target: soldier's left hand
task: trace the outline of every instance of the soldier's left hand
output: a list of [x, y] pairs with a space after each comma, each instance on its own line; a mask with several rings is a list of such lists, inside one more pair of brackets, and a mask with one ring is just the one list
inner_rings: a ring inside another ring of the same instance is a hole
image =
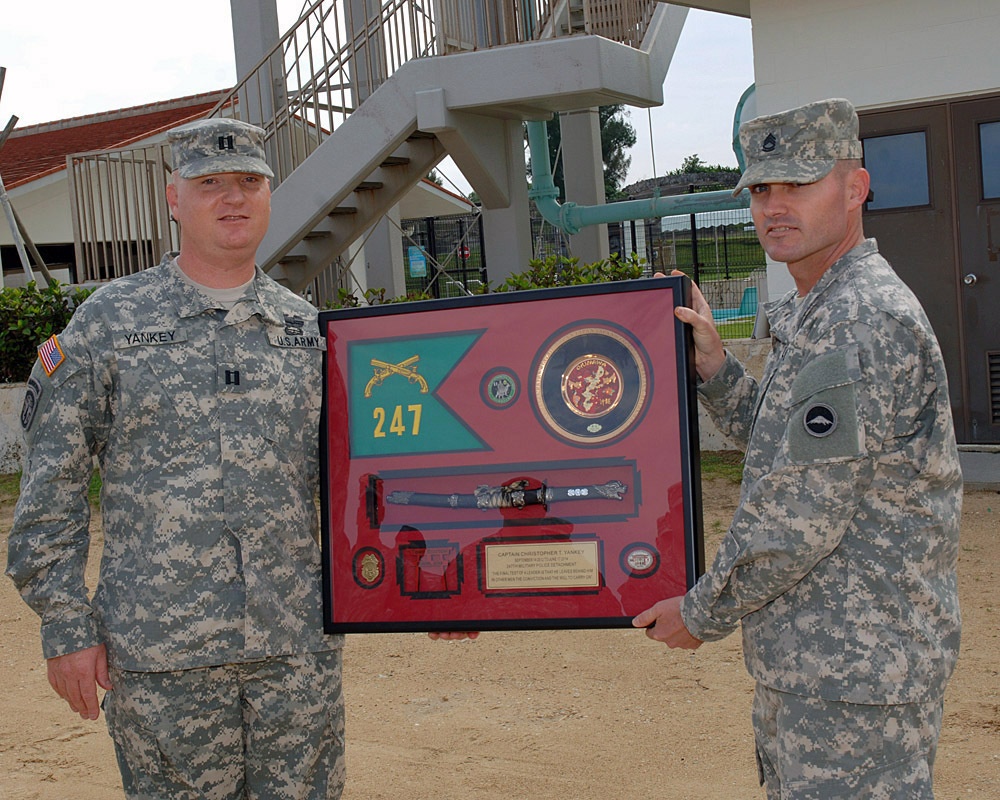
[[101, 713], [96, 690], [98, 685], [107, 690], [111, 689], [105, 644], [47, 659], [47, 670], [49, 683], [59, 696], [63, 698], [82, 719], [96, 720]]
[[681, 597], [674, 597], [660, 601], [650, 608], [642, 612], [633, 619], [632, 623], [634, 627], [646, 629], [646, 636], [656, 641], [662, 642], [673, 648], [696, 650], [703, 642], [690, 634], [683, 621], [680, 611]]

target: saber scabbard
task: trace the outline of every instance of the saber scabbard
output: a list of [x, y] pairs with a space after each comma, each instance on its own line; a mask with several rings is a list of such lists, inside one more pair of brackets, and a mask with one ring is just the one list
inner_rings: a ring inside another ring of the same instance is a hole
[[622, 496], [627, 490], [627, 486], [620, 481], [614, 480], [608, 483], [565, 487], [549, 487], [543, 484], [537, 488], [528, 489], [525, 479], [498, 486], [481, 485], [472, 493], [439, 494], [405, 491], [394, 491], [385, 496], [385, 502], [396, 505], [410, 505], [443, 508], [472, 508], [482, 510], [509, 508], [523, 508], [527, 506], [540, 505], [547, 508], [548, 503], [578, 500], [623, 500]]

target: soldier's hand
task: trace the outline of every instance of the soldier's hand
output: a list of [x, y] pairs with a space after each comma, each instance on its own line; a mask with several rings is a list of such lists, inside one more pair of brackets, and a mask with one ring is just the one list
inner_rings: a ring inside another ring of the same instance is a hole
[[456, 632], [429, 632], [428, 635], [432, 640], [461, 640], [465, 639], [474, 640], [479, 636], [479, 631], [472, 631], [466, 632], [458, 631]]
[[654, 640], [666, 643], [668, 647], [694, 650], [698, 648], [703, 642], [690, 634], [683, 621], [680, 611], [681, 597], [674, 597], [661, 601], [635, 617], [632, 622], [634, 627], [646, 629], [646, 636]]
[[101, 712], [97, 697], [97, 684], [106, 690], [112, 689], [109, 677], [106, 650], [104, 644], [53, 658], [47, 660], [48, 679], [51, 686], [83, 719], [96, 720]]
[[[680, 306], [675, 309], [675, 315], [679, 320], [692, 326], [695, 349], [695, 367], [702, 380], [707, 381], [716, 374], [725, 362], [725, 352], [722, 340], [715, 326], [710, 306], [697, 286], [692, 284], [691, 308]], [[674, 269], [671, 274], [675, 276], [684, 276], [683, 272]]]

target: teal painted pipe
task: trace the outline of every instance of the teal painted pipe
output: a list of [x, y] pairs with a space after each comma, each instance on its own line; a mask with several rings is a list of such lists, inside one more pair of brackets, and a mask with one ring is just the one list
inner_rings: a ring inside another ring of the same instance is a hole
[[747, 208], [750, 203], [749, 192], [742, 192], [734, 198], [730, 190], [660, 197], [589, 206], [580, 206], [572, 202], [558, 203], [559, 191], [554, 184], [548, 150], [547, 124], [543, 121], [528, 121], [526, 125], [531, 158], [532, 186], [528, 194], [546, 221], [570, 235], [578, 233], [581, 228], [590, 225], [639, 219]]
[[755, 83], [749, 86], [741, 96], [736, 107], [734, 114], [732, 137], [732, 147], [737, 159], [740, 170], [745, 172], [745, 158], [739, 138], [739, 131], [740, 123], [744, 107], [755, 94]]

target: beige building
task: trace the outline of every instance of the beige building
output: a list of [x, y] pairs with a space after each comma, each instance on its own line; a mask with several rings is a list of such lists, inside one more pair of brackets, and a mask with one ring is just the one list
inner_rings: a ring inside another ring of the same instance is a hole
[[[756, 92], [743, 117], [773, 112], [825, 97], [849, 97], [859, 110], [866, 165], [873, 177], [874, 200], [866, 205], [865, 229], [924, 304], [944, 350], [959, 443], [1000, 447], [1000, 327], [992, 310], [1000, 307], [1000, 65], [994, 46], [1000, 38], [1000, 3], [966, 0], [944, 3], [933, 0], [725, 0], [685, 5], [751, 18]], [[782, 265], [770, 265], [768, 284], [771, 297], [792, 287]]]

